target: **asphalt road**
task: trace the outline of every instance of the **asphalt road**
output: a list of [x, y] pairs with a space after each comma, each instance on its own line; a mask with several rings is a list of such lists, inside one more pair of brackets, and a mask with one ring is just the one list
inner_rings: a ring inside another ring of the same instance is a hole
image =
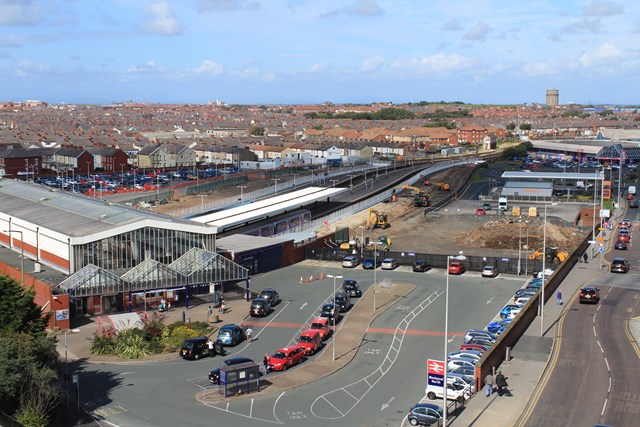
[[[359, 348], [354, 359], [344, 368], [329, 376], [284, 392], [253, 398], [236, 399], [216, 405], [205, 405], [195, 399], [196, 392], [211, 386], [206, 378], [207, 373], [221, 362], [222, 358], [187, 361], [180, 360], [146, 365], [80, 364], [81, 399], [88, 407], [114, 425], [125, 426], [150, 426], [255, 425], [276, 424], [322, 426], [338, 422], [345, 425], [400, 426], [409, 408], [423, 397], [426, 384], [426, 362], [428, 358], [443, 359], [443, 342], [445, 273], [441, 270], [433, 270], [426, 273], [412, 273], [407, 266], [390, 272], [377, 270], [377, 279], [416, 284], [416, 289], [376, 318], [361, 342], [353, 343]], [[318, 312], [319, 308], [333, 293], [333, 281], [329, 279], [300, 285], [298, 277], [321, 272], [355, 278], [365, 290], [373, 282], [373, 273], [359, 268], [349, 270], [340, 268], [337, 263], [313, 263], [303, 266], [299, 265], [265, 274], [251, 280], [254, 288], [273, 286], [280, 292], [283, 301], [273, 313], [253, 328], [256, 341], [230, 349], [230, 355], [242, 354], [260, 362], [265, 352], [271, 353], [294, 340], [305, 323]], [[450, 276], [449, 349], [453, 352], [462, 342], [462, 335], [467, 329], [484, 327], [524, 282], [525, 278], [503, 276], [493, 279], [481, 278], [479, 273], [467, 273], [461, 276]], [[293, 370], [303, 368], [314, 360], [312, 356]], [[332, 351], [330, 340], [322, 351]]]

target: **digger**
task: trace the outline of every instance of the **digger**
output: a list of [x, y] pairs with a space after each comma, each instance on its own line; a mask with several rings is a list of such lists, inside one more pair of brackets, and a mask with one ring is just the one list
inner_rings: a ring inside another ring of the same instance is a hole
[[[414, 206], [419, 207], [426, 207], [430, 205], [428, 194], [424, 191], [417, 187], [412, 186], [408, 185], [404, 185], [399, 188], [403, 190], [408, 190], [412, 191], [413, 201]], [[395, 191], [397, 189], [394, 189], [394, 193]]]
[[389, 223], [387, 215], [383, 213], [381, 213], [374, 209], [370, 208], [368, 212], [367, 224], [366, 227], [368, 230], [372, 230], [376, 228], [380, 228], [385, 229], [390, 227], [390, 223]]
[[[565, 261], [568, 257], [568, 253], [559, 251], [557, 247], [547, 247], [546, 250], [547, 251], [546, 256], [547, 261], [555, 264], [557, 259], [557, 262], [561, 262]], [[541, 259], [543, 252], [541, 251], [536, 251], [530, 255], [529, 259], [532, 260]]]

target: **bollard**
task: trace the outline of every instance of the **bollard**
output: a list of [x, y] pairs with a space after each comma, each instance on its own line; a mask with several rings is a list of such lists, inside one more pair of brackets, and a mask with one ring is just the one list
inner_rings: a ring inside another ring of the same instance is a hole
[[185, 323], [186, 321], [186, 313], [183, 309], [182, 314], [182, 322]]
[[506, 346], [505, 349], [505, 361], [508, 362], [510, 360], [511, 356], [511, 347]]

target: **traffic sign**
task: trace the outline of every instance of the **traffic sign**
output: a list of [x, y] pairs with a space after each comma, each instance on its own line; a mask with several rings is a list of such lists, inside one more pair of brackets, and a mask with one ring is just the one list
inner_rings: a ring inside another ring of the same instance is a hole
[[428, 385], [430, 385], [442, 387], [444, 383], [445, 362], [437, 360], [432, 359], [428, 359]]
[[601, 227], [600, 226], [599, 231], [603, 231], [607, 229], [603, 227]]
[[606, 239], [603, 237], [598, 237], [597, 240], [601, 242], [602, 242]]
[[600, 253], [603, 253], [604, 252], [604, 248], [602, 247], [600, 247], [599, 250]]

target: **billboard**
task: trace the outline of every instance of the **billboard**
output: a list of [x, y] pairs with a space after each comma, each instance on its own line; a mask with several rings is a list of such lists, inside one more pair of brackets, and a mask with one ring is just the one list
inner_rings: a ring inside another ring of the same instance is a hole
[[442, 387], [444, 383], [445, 363], [442, 361], [432, 359], [428, 359], [428, 385], [437, 386]]

